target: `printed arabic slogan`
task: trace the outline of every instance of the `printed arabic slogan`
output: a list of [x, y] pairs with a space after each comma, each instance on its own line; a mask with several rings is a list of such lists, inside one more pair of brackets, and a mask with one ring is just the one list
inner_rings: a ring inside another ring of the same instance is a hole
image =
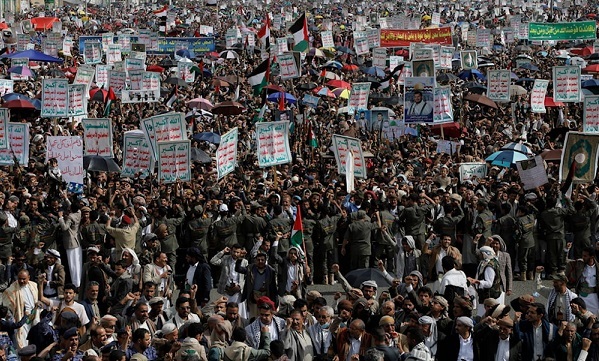
[[238, 132], [238, 128], [236, 126], [221, 137], [221, 141], [216, 153], [217, 170], [218, 178], [219, 179], [234, 171], [236, 165], [237, 151]]
[[444, 28], [411, 30], [391, 29], [380, 29], [380, 47], [394, 47], [409, 46], [412, 42], [429, 43], [433, 43], [445, 45], [452, 45], [452, 37], [451, 28], [447, 27]]
[[134, 178], [139, 173], [141, 178], [147, 178], [154, 170], [154, 160], [151, 146], [141, 130], [132, 130], [124, 133], [123, 142], [123, 166], [121, 172], [121, 176]]
[[596, 39], [596, 25], [595, 21], [581, 21], [583, 22], [560, 23], [529, 23], [528, 40], [533, 41], [558, 40], [585, 40]]
[[258, 157], [259, 167], [263, 168], [276, 165], [290, 163], [292, 159], [289, 144], [289, 122], [281, 121], [279, 122], [266, 122], [256, 123]]
[[555, 66], [553, 69], [553, 97], [555, 102], [579, 102], [581, 93], [580, 90], [580, 82], [581, 68], [578, 66]]
[[78, 136], [48, 136], [47, 141], [46, 161], [52, 158], [55, 158], [62, 173], [65, 182], [70, 183], [83, 184], [83, 140]]
[[353, 166], [354, 176], [357, 178], [361, 178], [366, 179], [367, 175], [366, 170], [366, 166], [362, 150], [361, 142], [359, 139], [337, 135], [333, 135], [332, 144], [334, 153], [338, 167], [338, 173], [341, 175], [346, 175], [348, 167], [347, 164], [347, 157], [350, 152], [353, 156]]
[[18, 123], [8, 123], [8, 138], [10, 147], [7, 149], [0, 149], [0, 165], [14, 165], [14, 158], [16, 157], [20, 165], [25, 166], [28, 164], [29, 158], [29, 142], [30, 136], [28, 124]]
[[590, 133], [599, 133], [599, 95], [589, 95], [584, 97], [583, 120], [583, 131]]
[[599, 135], [577, 132], [568, 132], [565, 139], [560, 166], [559, 177], [560, 182], [567, 178], [570, 169], [573, 162], [577, 163], [575, 173], [573, 179], [573, 183], [585, 183], [592, 182], [595, 177], [597, 169], [597, 162], [599, 142]]
[[531, 94], [531, 111], [534, 113], [542, 113], [542, 114], [546, 113], [546, 109], [544, 103], [548, 85], [550, 80], [536, 79], [535, 80]]
[[84, 118], [82, 121], [82, 125], [84, 129], [84, 142], [85, 148], [84, 155], [97, 155], [105, 157], [113, 157], [113, 148], [112, 127], [110, 119], [106, 118]]
[[182, 140], [186, 139], [186, 125], [183, 113], [167, 113], [158, 115], [142, 120], [142, 129], [151, 147], [156, 161], [158, 158], [157, 142], [169, 141]]
[[159, 142], [157, 143], [159, 157], [158, 164], [158, 177], [159, 183], [167, 184], [170, 183], [175, 183], [177, 180], [185, 182], [191, 181], [190, 155], [191, 151], [191, 142], [188, 140], [181, 140], [177, 141], [171, 141]]
[[488, 75], [488, 96], [490, 100], [501, 102], [509, 102], [510, 98], [510, 84], [511, 80], [510, 76], [511, 74], [509, 70], [489, 70]]

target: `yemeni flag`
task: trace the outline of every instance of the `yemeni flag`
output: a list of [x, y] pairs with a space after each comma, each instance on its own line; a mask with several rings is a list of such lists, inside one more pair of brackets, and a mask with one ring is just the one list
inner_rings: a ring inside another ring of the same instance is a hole
[[156, 10], [153, 11], [153, 14], [158, 17], [166, 17], [169, 7], [168, 5], [164, 5], [163, 8]]
[[108, 93], [108, 97], [104, 112], [104, 117], [108, 117], [109, 116], [111, 107], [112, 101], [116, 100], [117, 98], [114, 92], [112, 87], [109, 87]]
[[299, 205], [297, 208], [297, 213], [292, 230], [291, 236], [290, 240], [291, 246], [297, 247], [303, 256], [303, 226], [301, 212], [301, 208]]
[[268, 13], [267, 14], [263, 25], [258, 32], [258, 37], [263, 45], [265, 50], [269, 51], [270, 47], [270, 30], [271, 24], [270, 19]]
[[289, 32], [292, 33], [294, 40], [294, 46], [293, 50], [301, 52], [307, 52], [309, 48], [309, 36], [307, 23], [307, 19], [305, 13], [289, 28]]
[[252, 72], [248, 77], [248, 80], [253, 89], [254, 95], [259, 95], [264, 87], [268, 84], [269, 75], [270, 71], [270, 60], [268, 59], [264, 61], [255, 69]]

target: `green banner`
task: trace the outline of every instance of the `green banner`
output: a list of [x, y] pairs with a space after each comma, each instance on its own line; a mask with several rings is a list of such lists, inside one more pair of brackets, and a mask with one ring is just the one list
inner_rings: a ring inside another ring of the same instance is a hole
[[563, 23], [529, 23], [529, 36], [528, 40], [532, 41], [555, 40], [583, 40], [596, 39], [596, 21], [581, 21], [583, 22]]

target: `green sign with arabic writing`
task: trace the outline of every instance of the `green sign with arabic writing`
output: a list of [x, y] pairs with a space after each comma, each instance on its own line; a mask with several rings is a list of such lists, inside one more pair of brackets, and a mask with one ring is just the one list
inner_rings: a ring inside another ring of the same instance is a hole
[[529, 23], [529, 40], [532, 41], [557, 40], [583, 40], [596, 39], [596, 25], [595, 21], [581, 21], [583, 22], [561, 23]]

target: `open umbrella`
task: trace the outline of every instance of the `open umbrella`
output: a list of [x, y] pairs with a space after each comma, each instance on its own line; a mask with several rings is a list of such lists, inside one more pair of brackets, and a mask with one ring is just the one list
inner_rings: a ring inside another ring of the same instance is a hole
[[237, 59], [239, 58], [239, 54], [236, 52], [232, 50], [225, 50], [219, 54], [219, 57], [223, 59]]
[[191, 148], [190, 158], [192, 162], [195, 162], [203, 164], [207, 164], [212, 163], [212, 160], [210, 156], [204, 151], [200, 149], [193, 147], [195, 148]]
[[336, 74], [330, 71], [326, 71], [325, 74], [324, 78], [326, 79], [335, 80], [340, 80], [341, 78]]
[[169, 84], [171, 84], [179, 86], [183, 86], [185, 87], [189, 85], [189, 84], [185, 82], [186, 81], [182, 79], [177, 77], [170, 77], [165, 80], [164, 79], [164, 83]]
[[324, 52], [322, 50], [315, 48], [311, 48], [308, 53], [308, 56], [324, 58], [326, 57]]
[[375, 268], [362, 268], [351, 271], [344, 276], [349, 283], [349, 284], [356, 288], [360, 288], [363, 281], [375, 281], [379, 287], [387, 287], [391, 285], [387, 280], [382, 272]]
[[448, 82], [459, 80], [460, 78], [455, 75], [451, 73], [442, 73], [437, 76], [436, 80], [443, 83]]
[[478, 94], [482, 94], [486, 92], [487, 92], [487, 87], [486, 87], [479, 83], [473, 82], [468, 82], [470, 83], [466, 83], [464, 86], [469, 92]]
[[35, 105], [29, 100], [21, 99], [14, 99], [3, 104], [4, 109], [5, 108], [14, 109], [36, 109]]
[[528, 70], [533, 71], [539, 71], [539, 68], [536, 66], [530, 63], [524, 63], [519, 66], [519, 68]]
[[211, 132], [202, 132], [193, 135], [193, 139], [199, 141], [203, 141], [215, 144], [220, 144], [221, 138], [221, 136], [215, 133]]
[[484, 75], [479, 71], [475, 69], [468, 69], [470, 70], [465, 70], [459, 73], [458, 77], [464, 80], [466, 80], [472, 78], [477, 78], [482, 80], [486, 79]]
[[556, 102], [553, 97], [545, 97], [544, 104], [545, 107], [563, 107], [566, 105], [562, 102]]
[[165, 68], [162, 67], [158, 65], [149, 65], [146, 69], [146, 71], [155, 72], [161, 73], [165, 71]]
[[296, 88], [299, 90], [304, 91], [309, 91], [318, 87], [319, 86], [315, 83], [313, 82], [309, 82], [307, 83], [303, 83], [299, 84]]
[[376, 76], [381, 78], [385, 76], [385, 72], [383, 69], [375, 67], [361, 67], [360, 70], [365, 73], [369, 75]]
[[543, 160], [548, 161], [561, 161], [562, 153], [562, 149], [555, 149], [551, 150], [545, 150], [540, 154]]
[[340, 88], [351, 89], [351, 84], [341, 80], [338, 80], [334, 79], [336, 80], [331, 80], [326, 83], [326, 85], [332, 87], [336, 88]]
[[90, 100], [98, 101], [102, 102], [106, 102], [108, 98], [108, 91], [100, 88], [91, 88], [89, 92]]
[[332, 91], [334, 95], [338, 98], [345, 99], [349, 99], [350, 95], [350, 91], [348, 89], [342, 88], [337, 88]]
[[510, 92], [511, 96], [517, 96], [526, 95], [528, 92], [525, 88], [519, 85], [510, 85]]
[[8, 73], [16, 74], [24, 76], [28, 76], [33, 77], [34, 75], [32, 71], [28, 67], [22, 66], [14, 66], [8, 69]]
[[278, 85], [272, 84], [265, 86], [264, 89], [266, 89], [267, 93], [281, 92], [285, 92], [285, 89]]
[[268, 95], [267, 99], [272, 102], [277, 102], [282, 97], [284, 97], [286, 103], [296, 104], [297, 100], [292, 94], [283, 92], [277, 92], [272, 94]]
[[240, 103], [232, 101], [223, 101], [225, 102], [218, 103], [213, 107], [212, 112], [213, 114], [234, 115], [238, 115], [242, 113], [245, 109]]
[[357, 65], [353, 64], [347, 64], [342, 67], [343, 72], [344, 71], [355, 71], [359, 70], [359, 67]]
[[483, 95], [477, 94], [470, 94], [466, 96], [465, 95], [464, 100], [472, 101], [481, 105], [489, 106], [489, 107], [497, 109], [498, 108], [496, 103], [487, 97]]
[[519, 152], [525, 154], [532, 154], [532, 150], [530, 148], [523, 144], [519, 142], [512, 142], [505, 145], [500, 149], [503, 150], [511, 150]]
[[515, 164], [516, 162], [528, 159], [528, 156], [522, 153], [512, 150], [501, 150], [496, 152], [495, 152], [486, 158], [485, 161], [497, 166], [504, 167], [508, 168]]
[[173, 59], [167, 58], [165, 58], [159, 62], [159, 64], [161, 67], [168, 68], [172, 67], [177, 66], [177, 64]]
[[188, 101], [188, 106], [192, 108], [200, 109], [209, 111], [213, 108], [213, 104], [208, 100], [201, 97], [197, 97], [199, 98], [195, 98]]
[[122, 171], [113, 158], [104, 157], [96, 155], [88, 155], [83, 157], [83, 164], [84, 168], [88, 171], [109, 172], [117, 173]]
[[2, 99], [6, 102], [17, 99], [21, 99], [31, 101], [31, 99], [26, 95], [18, 93], [9, 93], [2, 96]]
[[595, 73], [599, 73], [599, 64], [592, 64], [582, 69], [582, 71], [586, 72]]
[[327, 87], [323, 87], [316, 88], [313, 90], [317, 95], [326, 96], [333, 98], [336, 98], [336, 95]]
[[352, 55], [356, 55], [355, 51], [347, 47], [343, 46], [338, 46], [334, 48], [338, 51], [338, 52], [347, 54]]

